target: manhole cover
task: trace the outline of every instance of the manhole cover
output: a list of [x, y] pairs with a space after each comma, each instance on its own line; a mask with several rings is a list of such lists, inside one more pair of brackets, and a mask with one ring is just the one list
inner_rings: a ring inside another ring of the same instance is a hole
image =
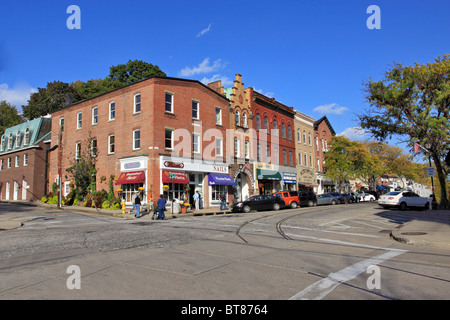
[[400, 234], [404, 235], [425, 235], [428, 233], [422, 232], [405, 232]]

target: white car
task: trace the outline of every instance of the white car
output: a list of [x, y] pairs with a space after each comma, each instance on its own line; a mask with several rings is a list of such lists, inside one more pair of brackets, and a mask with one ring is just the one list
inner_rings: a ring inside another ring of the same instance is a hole
[[390, 208], [397, 207], [401, 209], [401, 210], [405, 210], [410, 207], [426, 209], [430, 209], [432, 202], [432, 197], [421, 197], [415, 193], [411, 191], [393, 191], [381, 196], [378, 201], [378, 204], [385, 209]]
[[360, 201], [375, 201], [376, 199], [374, 195], [367, 193], [360, 193], [359, 195]]

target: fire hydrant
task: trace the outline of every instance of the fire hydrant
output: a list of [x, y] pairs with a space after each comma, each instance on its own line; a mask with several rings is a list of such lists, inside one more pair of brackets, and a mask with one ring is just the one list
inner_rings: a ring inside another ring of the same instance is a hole
[[123, 201], [121, 202], [122, 214], [125, 214], [125, 201]]

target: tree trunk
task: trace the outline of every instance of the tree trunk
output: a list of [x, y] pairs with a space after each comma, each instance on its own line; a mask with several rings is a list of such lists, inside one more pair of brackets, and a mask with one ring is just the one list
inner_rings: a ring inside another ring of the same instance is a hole
[[[445, 209], [450, 208], [450, 204], [448, 199], [447, 197], [446, 178], [442, 165], [442, 164], [438, 156], [433, 152], [432, 154], [433, 160], [435, 164], [441, 191], [440, 202], [439, 207]], [[433, 192], [434, 194], [434, 189]]]

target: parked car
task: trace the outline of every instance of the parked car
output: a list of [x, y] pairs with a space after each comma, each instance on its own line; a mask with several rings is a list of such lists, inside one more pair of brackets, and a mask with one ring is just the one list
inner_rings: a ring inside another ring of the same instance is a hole
[[336, 197], [330, 194], [331, 193], [325, 193], [327, 194], [322, 194], [317, 196], [317, 205], [332, 205], [339, 204], [340, 202], [340, 200]]
[[433, 202], [433, 197], [421, 197], [415, 193], [411, 191], [393, 191], [381, 196], [378, 201], [378, 204], [385, 209], [390, 208], [396, 207], [402, 210], [406, 210], [408, 208], [412, 207], [426, 209], [430, 209]]
[[359, 196], [360, 201], [375, 201], [376, 199], [374, 195], [373, 194], [365, 193], [360, 193]]
[[330, 195], [331, 193], [331, 195], [336, 197], [337, 198], [338, 198], [340, 203], [345, 203], [345, 200], [340, 193], [336, 192], [329, 192]]
[[346, 203], [355, 203], [356, 201], [356, 200], [355, 196], [351, 193], [342, 193], [341, 195], [345, 202]]
[[245, 201], [234, 203], [230, 209], [234, 212], [243, 212], [247, 213], [253, 210], [278, 210], [286, 206], [284, 200], [281, 198], [275, 197], [271, 195], [257, 195], [252, 197]]
[[311, 191], [298, 191], [298, 195], [299, 201], [300, 206], [306, 206], [310, 207], [318, 205], [317, 204], [317, 198], [315, 193]]
[[295, 208], [299, 205], [299, 202], [298, 193], [294, 191], [280, 191], [282, 192], [277, 192], [273, 193], [273, 196], [283, 199], [285, 203], [286, 207]]

